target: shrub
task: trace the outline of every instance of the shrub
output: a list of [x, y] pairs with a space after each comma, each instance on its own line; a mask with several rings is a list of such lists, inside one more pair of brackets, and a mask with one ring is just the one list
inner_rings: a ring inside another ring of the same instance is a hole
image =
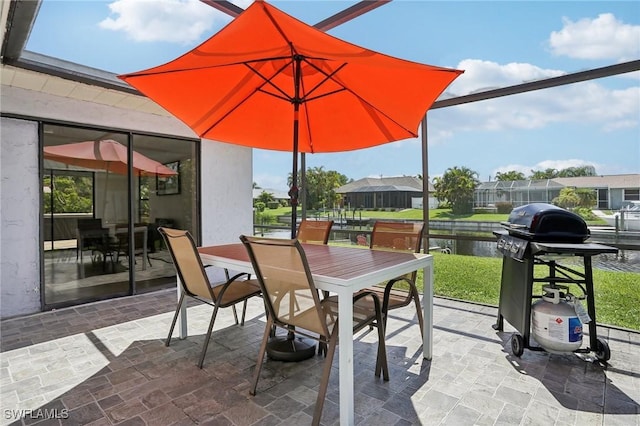
[[591, 210], [591, 209], [584, 207], [578, 207], [573, 210], [573, 211], [587, 221], [596, 219], [596, 217]]
[[498, 202], [494, 205], [496, 205], [497, 213], [504, 214], [509, 214], [513, 208], [513, 207], [512, 203], [508, 202]]

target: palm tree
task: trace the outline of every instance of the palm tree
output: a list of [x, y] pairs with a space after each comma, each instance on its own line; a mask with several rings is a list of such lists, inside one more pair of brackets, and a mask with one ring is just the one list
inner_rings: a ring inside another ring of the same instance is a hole
[[512, 170], [511, 171], [503, 172], [497, 172], [495, 177], [497, 181], [514, 181], [523, 180], [525, 179], [525, 175], [521, 172], [520, 172]]
[[454, 214], [460, 214], [471, 213], [473, 209], [473, 203], [474, 191], [479, 184], [478, 173], [466, 167], [454, 167], [446, 170], [442, 177], [438, 177], [434, 178], [435, 196], [441, 201], [445, 201], [449, 203]]

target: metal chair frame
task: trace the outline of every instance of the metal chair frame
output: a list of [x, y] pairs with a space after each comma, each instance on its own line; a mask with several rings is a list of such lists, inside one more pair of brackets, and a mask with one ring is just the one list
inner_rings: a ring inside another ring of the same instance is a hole
[[[268, 341], [274, 325], [315, 340], [327, 346], [325, 362], [313, 415], [313, 425], [319, 425], [329, 380], [333, 358], [338, 341], [338, 332], [337, 299], [333, 297], [321, 300], [314, 283], [303, 247], [297, 239], [289, 240], [241, 236], [241, 241], [245, 244], [261, 289], [267, 310], [267, 321], [250, 391], [250, 395], [255, 395]], [[375, 321], [379, 324], [384, 325], [380, 301], [374, 293], [362, 292], [354, 297], [354, 332], [358, 331]], [[384, 334], [384, 329], [381, 325], [378, 329], [378, 357], [375, 374], [378, 378], [382, 372], [384, 381], [389, 381]], [[371, 303], [357, 304], [369, 296], [373, 301], [374, 311], [372, 315], [368, 307]], [[296, 298], [305, 297], [305, 306], [295, 303]], [[288, 260], [301, 268], [288, 267]], [[282, 316], [280, 307], [286, 307]], [[305, 283], [298, 282], [303, 276]], [[309, 328], [300, 327], [305, 323]], [[269, 258], [264, 254], [269, 251]], [[310, 304], [310, 296], [314, 302]], [[274, 301], [279, 308], [274, 307]], [[262, 273], [268, 271], [267, 275]]]
[[[197, 250], [194, 239], [188, 231], [159, 227], [158, 230], [163, 237], [171, 255], [177, 274], [181, 282], [182, 290], [170, 328], [165, 345], [169, 346], [181, 307], [187, 296], [214, 307], [199, 361], [197, 367], [202, 368], [216, 318], [219, 308], [232, 307], [236, 324], [239, 324], [235, 307], [237, 303], [243, 302], [242, 320], [239, 325], [244, 325], [247, 302], [249, 298], [261, 295], [260, 287], [256, 280], [239, 280], [243, 276], [249, 276], [245, 273], [239, 273], [229, 278], [229, 271], [225, 270], [226, 281], [214, 285], [210, 282]], [[177, 246], [181, 239], [186, 239], [187, 243], [183, 243], [182, 247]]]

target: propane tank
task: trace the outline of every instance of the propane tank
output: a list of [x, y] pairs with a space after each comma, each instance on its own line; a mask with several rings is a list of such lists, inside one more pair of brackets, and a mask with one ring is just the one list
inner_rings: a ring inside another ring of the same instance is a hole
[[549, 353], [565, 353], [572, 352], [580, 348], [582, 344], [582, 323], [575, 309], [574, 297], [567, 292], [563, 294], [562, 290], [569, 290], [566, 286], [551, 285], [543, 287], [544, 295], [532, 305], [532, 337]]

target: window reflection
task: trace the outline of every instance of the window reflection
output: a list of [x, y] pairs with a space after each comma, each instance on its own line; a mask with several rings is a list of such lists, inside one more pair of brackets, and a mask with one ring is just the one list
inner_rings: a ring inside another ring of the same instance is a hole
[[[157, 289], [175, 284], [175, 272], [157, 231], [158, 226], [182, 227], [198, 235], [196, 215], [196, 175], [195, 168], [196, 142], [143, 135], [130, 135], [69, 126], [45, 124], [43, 128], [43, 170], [42, 185], [44, 240], [43, 253], [44, 263], [45, 305], [50, 308]], [[158, 185], [165, 179], [175, 183], [179, 177], [180, 188], [160, 191]], [[172, 170], [171, 163], [181, 164], [179, 170]], [[134, 160], [129, 168], [129, 158]]]

